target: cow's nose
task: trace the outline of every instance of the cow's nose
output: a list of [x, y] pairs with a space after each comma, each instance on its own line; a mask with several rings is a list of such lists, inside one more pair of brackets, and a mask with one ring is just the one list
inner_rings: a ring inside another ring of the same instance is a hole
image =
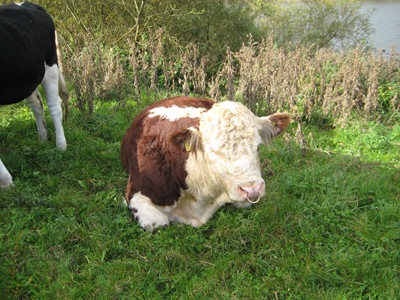
[[239, 187], [240, 192], [243, 197], [247, 200], [252, 203], [256, 203], [263, 196], [265, 189], [265, 184], [263, 181], [258, 183], [252, 184], [248, 184], [240, 186]]

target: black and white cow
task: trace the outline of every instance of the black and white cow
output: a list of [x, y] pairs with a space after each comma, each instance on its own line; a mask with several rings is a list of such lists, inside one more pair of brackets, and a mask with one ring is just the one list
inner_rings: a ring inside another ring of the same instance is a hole
[[[47, 139], [47, 133], [41, 96], [37, 88], [41, 83], [44, 89], [49, 110], [56, 130], [56, 144], [59, 149], [65, 150], [67, 145], [62, 124], [62, 115], [61, 100], [59, 96], [59, 87], [66, 91], [65, 83], [58, 66], [57, 53], [55, 37], [55, 27], [52, 19], [41, 6], [28, 2], [20, 4], [8, 4], [0, 6], [0, 105], [12, 104], [27, 99], [35, 117], [40, 140], [43, 141]], [[12, 177], [0, 159], [0, 187], [6, 187], [12, 184]]]

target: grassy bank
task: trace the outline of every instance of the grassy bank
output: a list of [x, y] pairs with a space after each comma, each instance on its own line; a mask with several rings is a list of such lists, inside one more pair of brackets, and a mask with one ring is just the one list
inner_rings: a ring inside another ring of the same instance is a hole
[[[400, 293], [400, 198], [399, 123], [381, 124], [354, 120], [344, 129], [322, 129], [309, 125], [302, 127], [306, 142], [298, 144], [297, 124], [293, 124], [286, 134], [262, 152], [263, 173], [267, 183], [267, 196], [260, 203], [249, 209], [239, 210], [229, 207], [221, 208], [207, 225], [197, 228], [176, 224], [153, 234], [146, 233], [133, 221], [129, 212], [120, 207], [127, 177], [120, 166], [119, 149], [121, 137], [141, 106], [129, 101], [122, 108], [115, 102], [98, 102], [95, 113], [87, 116], [73, 109], [65, 125], [69, 147], [66, 152], [56, 151], [53, 141], [39, 144], [32, 115], [24, 104], [1, 108], [0, 129], [1, 158], [14, 177], [16, 187], [0, 191], [0, 287], [3, 299], [237, 299], [396, 299]], [[52, 123], [48, 120], [50, 137], [54, 138]]]

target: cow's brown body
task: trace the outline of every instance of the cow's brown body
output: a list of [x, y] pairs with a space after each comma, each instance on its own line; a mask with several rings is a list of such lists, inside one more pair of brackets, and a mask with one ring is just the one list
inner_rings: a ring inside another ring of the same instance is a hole
[[174, 134], [190, 127], [195, 127], [199, 125], [199, 119], [186, 117], [173, 121], [160, 117], [148, 118], [148, 112], [157, 107], [170, 107], [173, 105], [180, 107], [186, 107], [189, 105], [193, 107], [207, 109], [211, 108], [214, 102], [207, 99], [189, 98], [177, 98], [164, 99], [149, 106], [137, 116], [126, 133], [122, 141], [121, 154], [123, 166], [130, 176], [126, 193], [126, 199], [131, 199], [134, 193], [141, 192], [152, 200], [156, 205], [173, 205], [180, 196], [180, 190], [187, 188], [185, 181], [187, 173], [184, 166], [189, 154], [179, 142], [179, 136], [171, 138]]

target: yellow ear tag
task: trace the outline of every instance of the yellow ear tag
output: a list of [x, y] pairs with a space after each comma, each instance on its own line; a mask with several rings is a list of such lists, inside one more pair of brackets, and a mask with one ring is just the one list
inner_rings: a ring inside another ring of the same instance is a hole
[[271, 124], [275, 127], [277, 124], [278, 123], [274, 120], [271, 120]]
[[186, 151], [189, 152], [194, 150], [194, 149], [191, 145], [189, 141], [186, 141], [184, 145]]

